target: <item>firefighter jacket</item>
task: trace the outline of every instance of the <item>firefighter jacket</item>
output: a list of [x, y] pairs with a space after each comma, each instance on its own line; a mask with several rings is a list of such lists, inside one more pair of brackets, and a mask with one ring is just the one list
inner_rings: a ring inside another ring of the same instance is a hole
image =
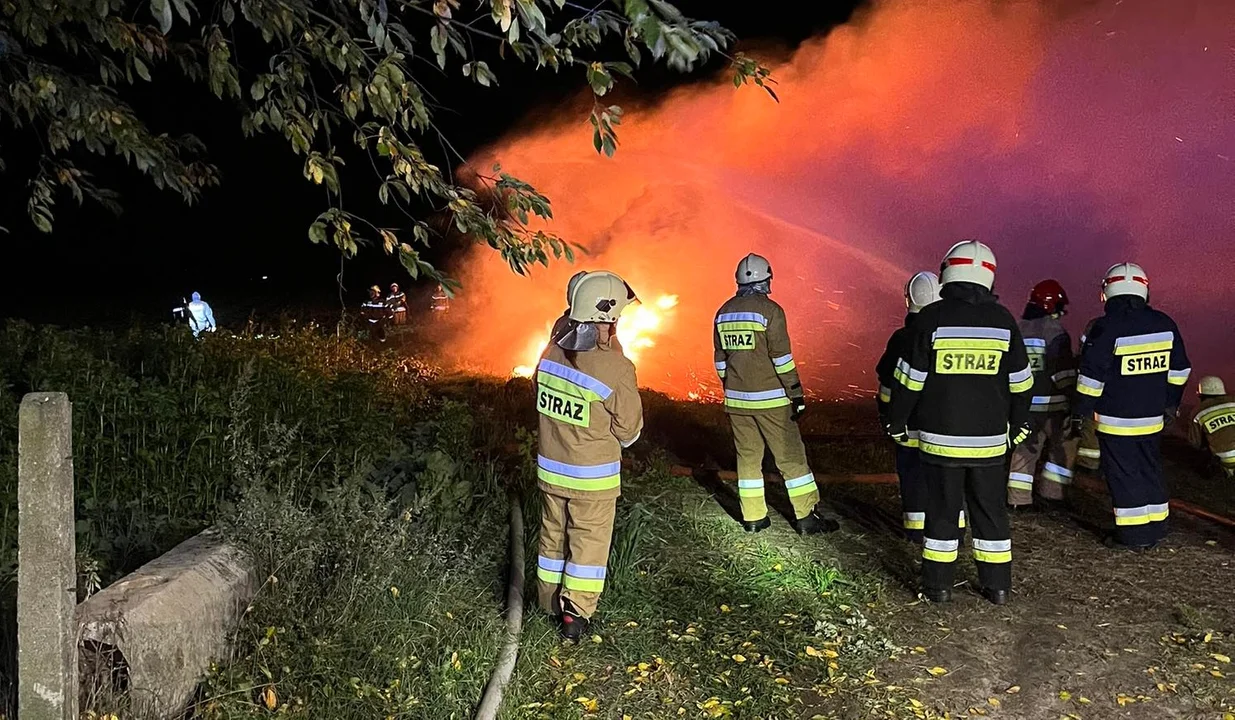
[[370, 299], [361, 304], [361, 316], [370, 323], [374, 324], [380, 322], [389, 318], [390, 313], [390, 309], [383, 299]]
[[1019, 328], [1024, 339], [1030, 364], [1034, 376], [1030, 412], [1067, 412], [1069, 405], [1069, 398], [1074, 389], [1077, 373], [1075, 356], [1072, 348], [1070, 336], [1054, 314], [1019, 320]]
[[784, 310], [781, 306], [762, 293], [738, 294], [722, 305], [715, 316], [714, 329], [714, 359], [716, 371], [723, 382], [726, 411], [731, 414], [756, 415], [787, 406], [802, 399], [804, 394], [793, 358]]
[[542, 491], [566, 498], [606, 498], [619, 496], [622, 449], [633, 444], [640, 436], [643, 426], [643, 414], [633, 363], [611, 344], [602, 344], [595, 351], [569, 352], [551, 343], [538, 365], [536, 402], [539, 420], [538, 485]]
[[[895, 373], [899, 361], [909, 355], [908, 339], [910, 326], [917, 313], [910, 313], [906, 318], [902, 327], [893, 332], [881, 357], [876, 366], [876, 374], [879, 384], [879, 394], [877, 400], [877, 406], [881, 425], [886, 426], [892, 394], [896, 384]], [[897, 442], [906, 447], [918, 447], [917, 430], [910, 429], [906, 438]]]
[[1194, 447], [1201, 448], [1207, 446], [1227, 470], [1235, 469], [1235, 401], [1229, 395], [1207, 397], [1202, 400], [1189, 427], [1189, 438]]
[[899, 360], [894, 374], [897, 384], [890, 401], [888, 428], [897, 434], [912, 426], [918, 430], [921, 460], [947, 466], [982, 466], [1002, 464], [1011, 445], [1021, 442], [1028, 436], [1028, 411], [1034, 378], [1022, 337], [1014, 319], [990, 291], [974, 283], [951, 283], [943, 285], [941, 300], [924, 308], [909, 329], [908, 355]]
[[1165, 412], [1177, 410], [1191, 370], [1182, 339], [1174, 320], [1137, 297], [1121, 295], [1107, 301], [1105, 315], [1095, 321], [1086, 336], [1082, 351], [1073, 415], [1085, 416], [1093, 413], [1097, 432], [1109, 435], [1140, 436], [1155, 434], [1163, 430]]

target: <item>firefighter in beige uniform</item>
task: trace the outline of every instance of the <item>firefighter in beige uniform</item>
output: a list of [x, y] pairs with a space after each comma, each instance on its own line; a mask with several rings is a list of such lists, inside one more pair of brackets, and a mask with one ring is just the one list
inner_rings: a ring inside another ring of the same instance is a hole
[[[1092, 417], [1087, 416], [1082, 419], [1077, 450], [1075, 460], [1075, 467], [1097, 473], [1100, 468], [1101, 453], [1097, 436], [1095, 423]], [[1080, 338], [1079, 344], [1080, 348], [1085, 345], [1087, 337], [1097, 319], [1095, 318], [1088, 323]]]
[[724, 384], [725, 408], [730, 418], [736, 446], [739, 496], [744, 528], [749, 532], [758, 532], [770, 526], [764, 494], [762, 464], [765, 448], [770, 449], [783, 478], [795, 515], [794, 528], [800, 535], [836, 531], [840, 525], [833, 519], [823, 517], [814, 508], [820, 497], [796, 422], [805, 409], [804, 393], [793, 361], [784, 310], [769, 297], [772, 270], [767, 260], [751, 253], [740, 262], [736, 270], [737, 294], [720, 307], [714, 322], [714, 357], [716, 370]]
[[570, 297], [570, 329], [552, 342], [539, 362], [537, 376], [537, 408], [539, 415], [538, 484], [542, 494], [542, 517], [538, 555], [539, 604], [548, 612], [560, 616], [562, 635], [575, 641], [586, 632], [604, 586], [616, 504], [619, 495], [622, 450], [637, 441], [644, 423], [634, 366], [613, 343], [620, 313], [635, 297], [627, 284], [614, 273], [599, 271], [579, 279]]
[[1235, 399], [1228, 395], [1223, 380], [1214, 376], [1201, 378], [1198, 389], [1200, 404], [1189, 427], [1189, 437], [1191, 444], [1199, 449], [1208, 447], [1223, 468], [1228, 477], [1235, 477]]

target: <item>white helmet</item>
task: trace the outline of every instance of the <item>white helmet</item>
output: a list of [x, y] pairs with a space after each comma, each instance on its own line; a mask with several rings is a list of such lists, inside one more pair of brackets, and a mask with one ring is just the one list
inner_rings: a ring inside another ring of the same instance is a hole
[[1149, 282], [1145, 271], [1137, 264], [1124, 262], [1111, 266], [1106, 273], [1102, 285], [1102, 298], [1104, 302], [1114, 297], [1125, 295], [1132, 295], [1148, 301], [1149, 287]]
[[995, 278], [996, 259], [991, 249], [985, 244], [975, 240], [965, 240], [953, 245], [947, 253], [941, 265], [941, 280], [943, 284], [955, 282], [971, 282], [992, 290]]
[[909, 280], [905, 287], [905, 297], [906, 305], [911, 313], [917, 313], [923, 308], [939, 300], [940, 283], [938, 277], [933, 273], [925, 271], [916, 274]]
[[770, 264], [766, 258], [752, 253], [748, 255], [739, 262], [735, 275], [737, 285], [745, 285], [764, 281], [772, 278], [772, 270]]
[[587, 272], [576, 283], [571, 293], [570, 302], [569, 319], [581, 323], [613, 323], [617, 321], [625, 307], [636, 299], [635, 293], [623, 279], [614, 273], [606, 271]]
[[1221, 378], [1214, 376], [1206, 376], [1199, 381], [1198, 394], [1209, 396], [1220, 396], [1226, 394], [1225, 386]]
[[580, 271], [576, 273], [569, 279], [566, 294], [567, 304], [570, 304], [573, 292], [579, 281], [588, 274], [587, 271]]

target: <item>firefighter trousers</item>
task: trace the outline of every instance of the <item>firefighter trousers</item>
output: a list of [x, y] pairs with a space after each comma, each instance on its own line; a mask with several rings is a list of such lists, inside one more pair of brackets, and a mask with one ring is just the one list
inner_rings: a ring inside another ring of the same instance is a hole
[[1078, 441], [1065, 439], [1069, 417], [1067, 413], [1031, 413], [1031, 435], [1013, 450], [1007, 484], [1007, 501], [1010, 506], [1032, 505], [1034, 493], [1047, 500], [1064, 500], [1067, 488], [1073, 483], [1073, 465]]
[[1076, 467], [1097, 472], [1100, 468], [1100, 458], [1101, 454], [1093, 417], [1088, 417], [1083, 420], [1081, 433], [1075, 461]]
[[1125, 546], [1144, 547], [1154, 545], [1166, 536], [1169, 510], [1169, 498], [1164, 478], [1160, 452], [1160, 437], [1157, 433], [1144, 436], [1119, 436], [1098, 433], [1101, 455], [1101, 471], [1107, 482], [1114, 510], [1116, 539]]
[[561, 600], [569, 601], [582, 617], [589, 618], [594, 614], [605, 583], [616, 505], [616, 497], [598, 498], [567, 498], [543, 492], [537, 575], [539, 604], [547, 612], [554, 615], [561, 611]]
[[762, 465], [765, 448], [771, 451], [777, 467], [783, 478], [797, 520], [811, 513], [819, 499], [818, 487], [808, 465], [805, 449], [797, 423], [792, 420], [790, 408], [786, 406], [756, 415], [730, 414], [737, 456], [738, 491], [743, 520], [749, 522], [758, 521], [767, 516]]
[[[903, 528], [906, 539], [921, 545], [924, 535], [927, 504], [927, 492], [924, 478], [921, 473], [920, 451], [915, 447], [909, 447], [897, 444], [896, 463], [902, 507]], [[958, 527], [962, 532], [966, 527], [965, 513], [962, 508], [958, 516]]]
[[923, 551], [922, 584], [925, 589], [939, 590], [952, 588], [961, 535], [958, 519], [962, 506], [967, 505], [973, 555], [977, 565], [979, 582], [985, 588], [996, 590], [1011, 590], [1011, 550], [1010, 527], [1005, 499], [1005, 465], [970, 467], [948, 467], [923, 460], [921, 467], [927, 494], [927, 509]]

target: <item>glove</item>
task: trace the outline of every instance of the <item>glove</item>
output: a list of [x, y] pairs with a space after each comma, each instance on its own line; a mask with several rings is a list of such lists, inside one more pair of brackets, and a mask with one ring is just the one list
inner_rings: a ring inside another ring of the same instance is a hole
[[1082, 435], [1083, 423], [1083, 418], [1080, 416], [1072, 416], [1069, 419], [1064, 430], [1064, 440], [1068, 441], [1076, 439]]
[[792, 401], [791, 419], [796, 422], [803, 416], [806, 411], [806, 406], [804, 398], [797, 398]]
[[908, 442], [909, 438], [908, 430], [904, 427], [894, 428], [889, 425], [884, 428], [889, 437], [899, 444], [904, 444]]
[[1024, 422], [1019, 426], [1009, 432], [1010, 445], [1014, 447], [1018, 446], [1028, 439], [1032, 433], [1031, 427], [1028, 422]]

